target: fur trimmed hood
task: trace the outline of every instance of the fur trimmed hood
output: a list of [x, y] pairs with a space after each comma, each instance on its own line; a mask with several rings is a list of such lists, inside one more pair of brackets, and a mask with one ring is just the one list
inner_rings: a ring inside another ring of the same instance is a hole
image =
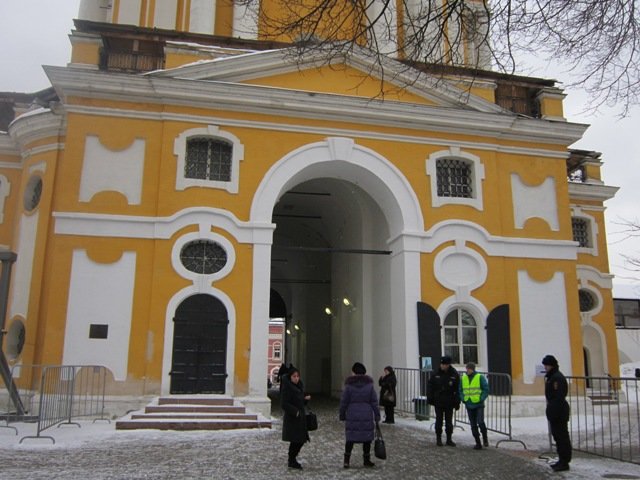
[[351, 385], [355, 386], [362, 385], [373, 384], [373, 378], [367, 375], [352, 375], [348, 377], [347, 377], [345, 381], [345, 385]]

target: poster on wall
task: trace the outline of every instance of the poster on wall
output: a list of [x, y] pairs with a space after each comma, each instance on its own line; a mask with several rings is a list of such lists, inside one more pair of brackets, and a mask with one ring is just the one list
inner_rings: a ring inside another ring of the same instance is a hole
[[432, 370], [432, 357], [421, 357], [421, 370]]

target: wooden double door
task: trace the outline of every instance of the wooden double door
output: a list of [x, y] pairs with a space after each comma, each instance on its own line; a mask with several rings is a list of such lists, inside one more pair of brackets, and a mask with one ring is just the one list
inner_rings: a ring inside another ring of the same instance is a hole
[[224, 394], [227, 375], [226, 366], [228, 319], [227, 310], [220, 300], [213, 296], [205, 294], [196, 294], [184, 300], [176, 310], [174, 320], [174, 332], [170, 390], [170, 394], [203, 394], [207, 393]]

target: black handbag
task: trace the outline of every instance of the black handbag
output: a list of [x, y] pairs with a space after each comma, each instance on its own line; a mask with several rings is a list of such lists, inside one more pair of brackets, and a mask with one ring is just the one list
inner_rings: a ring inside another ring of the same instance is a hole
[[395, 396], [392, 390], [385, 390], [385, 391], [382, 396], [382, 398], [383, 404], [392, 405], [395, 403]]
[[310, 411], [307, 411], [306, 415], [306, 419], [307, 431], [313, 431], [317, 430], [318, 426], [317, 418], [316, 414]]
[[384, 460], [387, 458], [385, 443], [380, 429], [379, 424], [376, 423], [376, 427], [374, 443], [374, 454], [376, 458]]

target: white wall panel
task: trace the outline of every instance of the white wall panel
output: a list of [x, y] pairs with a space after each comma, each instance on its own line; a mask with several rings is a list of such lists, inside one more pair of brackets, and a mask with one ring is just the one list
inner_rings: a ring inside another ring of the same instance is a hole
[[22, 215], [19, 227], [19, 235], [17, 252], [17, 260], [13, 268], [14, 272], [11, 288], [12, 293], [10, 310], [9, 311], [9, 318], [19, 315], [26, 319], [28, 314], [28, 306], [32, 273], [39, 213], [37, 211], [30, 215]]
[[[110, 264], [99, 264], [92, 261], [87, 255], [85, 250], [75, 250], [73, 253], [63, 357], [63, 364], [94, 364], [106, 366], [118, 381], [126, 381], [127, 373], [135, 277], [136, 257], [135, 252], [124, 252], [119, 260]], [[108, 324], [108, 335], [106, 339], [89, 339], [90, 324]]]
[[558, 272], [547, 282], [538, 282], [530, 277], [526, 271], [520, 270], [518, 274], [518, 285], [520, 309], [521, 334], [523, 362], [523, 379], [525, 383], [533, 383], [536, 373], [536, 366], [540, 365], [543, 357], [548, 354], [554, 355], [558, 359], [561, 371], [566, 375], [570, 375], [572, 371], [571, 360], [571, 350], [565, 289], [565, 280], [562, 273]]
[[154, 27], [164, 29], [175, 30], [176, 26], [177, 0], [156, 0], [154, 15]]
[[120, 1], [118, 14], [117, 23], [122, 24], [139, 25], [140, 19], [141, 0], [128, 0], [124, 1]]
[[115, 152], [103, 146], [98, 138], [94, 136], [87, 136], [85, 143], [85, 154], [83, 164], [80, 188], [80, 202], [89, 202], [95, 194], [104, 191], [115, 191], [123, 194], [127, 199], [129, 205], [139, 205], [141, 201], [145, 148], [145, 140], [137, 139], [126, 149]]
[[195, 33], [210, 34], [208, 35], [214, 34], [216, 1], [206, 0], [191, 0], [191, 4], [189, 22], [190, 20], [189, 31]]
[[542, 183], [536, 186], [530, 186], [524, 183], [518, 174], [511, 174], [511, 179], [514, 213], [514, 223], [516, 228], [523, 228], [526, 221], [530, 218], [539, 218], [547, 222], [550, 227], [554, 232], [559, 230], [557, 198], [555, 180], [551, 177], [546, 178]]

